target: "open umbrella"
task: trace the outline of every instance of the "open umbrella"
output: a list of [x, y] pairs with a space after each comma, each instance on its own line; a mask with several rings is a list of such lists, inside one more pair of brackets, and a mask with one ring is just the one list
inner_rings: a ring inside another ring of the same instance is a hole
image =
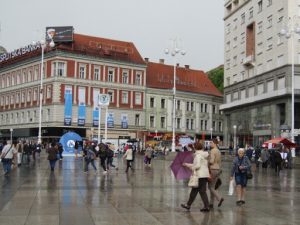
[[185, 167], [181, 164], [186, 163], [192, 163], [193, 161], [193, 153], [190, 151], [186, 151], [188, 152], [178, 152], [175, 158], [170, 167], [176, 179], [187, 179], [191, 177], [192, 171], [188, 168]]

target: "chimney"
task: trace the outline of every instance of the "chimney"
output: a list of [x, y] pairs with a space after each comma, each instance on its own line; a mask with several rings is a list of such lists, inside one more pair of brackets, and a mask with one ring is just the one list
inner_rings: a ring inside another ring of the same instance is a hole
[[159, 63], [162, 64], [164, 64], [164, 59], [159, 59]]
[[191, 67], [189, 65], [185, 65], [185, 68], [188, 69]]
[[147, 62], [149, 62], [149, 58], [144, 58], [145, 62], [149, 63]]
[[176, 67], [179, 67], [179, 63], [178, 64], [177, 62]]

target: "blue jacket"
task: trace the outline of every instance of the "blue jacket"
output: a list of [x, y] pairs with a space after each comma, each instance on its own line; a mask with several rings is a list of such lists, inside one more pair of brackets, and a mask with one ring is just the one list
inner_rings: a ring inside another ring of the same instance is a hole
[[[241, 160], [238, 156], [236, 157], [235, 158], [232, 165], [231, 176], [233, 176], [233, 175], [241, 172], [242, 173], [246, 173], [248, 169], [250, 172], [251, 168], [251, 163], [247, 156], [244, 155], [242, 159]], [[241, 171], [239, 170], [239, 166], [242, 166], [246, 169], [244, 169]]]

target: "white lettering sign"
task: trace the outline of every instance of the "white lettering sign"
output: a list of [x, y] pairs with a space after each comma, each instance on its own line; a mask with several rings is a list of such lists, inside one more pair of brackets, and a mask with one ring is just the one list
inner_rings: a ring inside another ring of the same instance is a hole
[[2, 63], [3, 62], [14, 58], [25, 54], [36, 50], [41, 48], [41, 45], [39, 44], [35, 44], [37, 45], [29, 45], [19, 49], [15, 50], [14, 51], [9, 53], [5, 53], [1, 55], [0, 56], [0, 63]]

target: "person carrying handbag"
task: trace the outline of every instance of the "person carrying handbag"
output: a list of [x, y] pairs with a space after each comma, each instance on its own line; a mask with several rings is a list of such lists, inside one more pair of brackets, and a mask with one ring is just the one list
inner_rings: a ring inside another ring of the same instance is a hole
[[181, 204], [181, 207], [186, 209], [189, 210], [197, 195], [199, 193], [203, 202], [204, 206], [200, 211], [203, 212], [209, 212], [209, 204], [208, 197], [206, 191], [206, 189], [208, 181], [209, 174], [208, 165], [208, 158], [209, 154], [203, 150], [203, 146], [200, 142], [196, 142], [194, 146], [195, 150], [194, 159], [192, 164], [185, 163], [182, 165], [192, 170], [193, 172], [191, 179], [196, 179], [196, 181], [198, 177], [198, 184], [194, 185], [191, 190], [189, 199], [187, 203], [188, 204]]
[[11, 170], [12, 165], [12, 161], [14, 157], [17, 153], [17, 149], [9, 142], [11, 141], [7, 141], [7, 143], [4, 147], [1, 154], [1, 160], [3, 165], [4, 173], [5, 176], [9, 176], [9, 174]]

